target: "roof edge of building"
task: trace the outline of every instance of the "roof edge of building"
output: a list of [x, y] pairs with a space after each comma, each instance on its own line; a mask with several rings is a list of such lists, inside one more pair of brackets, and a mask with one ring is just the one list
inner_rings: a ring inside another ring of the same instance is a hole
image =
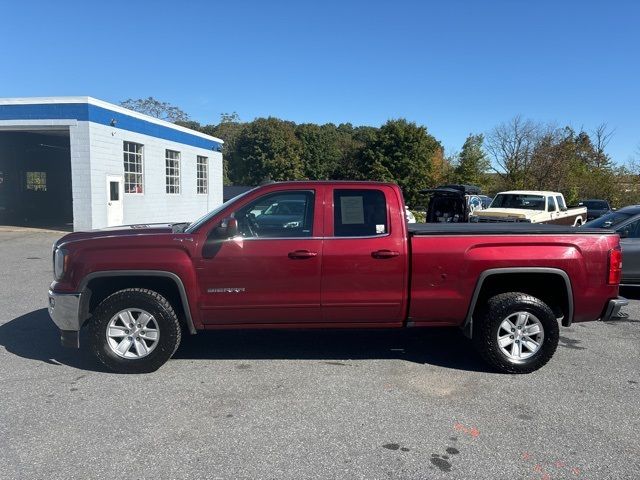
[[58, 96], [56, 97], [28, 97], [0, 98], [0, 106], [7, 105], [27, 105], [50, 104], [66, 104], [73, 103], [94, 105], [111, 111], [127, 115], [141, 120], [160, 125], [189, 134], [201, 137], [221, 144], [225, 143], [222, 139], [163, 120], [147, 115], [89, 96]]

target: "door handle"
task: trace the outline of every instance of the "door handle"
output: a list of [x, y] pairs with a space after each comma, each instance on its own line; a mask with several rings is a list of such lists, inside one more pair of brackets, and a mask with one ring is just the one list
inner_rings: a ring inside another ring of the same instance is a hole
[[291, 259], [304, 259], [313, 258], [317, 256], [317, 252], [313, 252], [308, 250], [297, 250], [288, 253], [288, 257]]
[[387, 250], [379, 250], [371, 253], [371, 256], [376, 259], [386, 259], [395, 257], [399, 256], [399, 252], [395, 251]]

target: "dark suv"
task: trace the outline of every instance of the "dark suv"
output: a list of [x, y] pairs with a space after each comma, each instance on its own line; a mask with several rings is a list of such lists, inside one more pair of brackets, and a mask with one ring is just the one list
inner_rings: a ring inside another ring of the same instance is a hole
[[612, 210], [608, 202], [604, 200], [592, 199], [587, 200], [579, 201], [579, 206], [585, 206], [587, 209], [587, 221], [591, 221], [611, 212]]

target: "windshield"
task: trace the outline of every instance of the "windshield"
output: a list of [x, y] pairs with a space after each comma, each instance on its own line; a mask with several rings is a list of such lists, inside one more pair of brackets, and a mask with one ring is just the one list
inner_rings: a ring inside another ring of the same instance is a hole
[[592, 228], [611, 228], [616, 226], [633, 216], [629, 213], [618, 212], [614, 212], [605, 215], [589, 222], [585, 223], [583, 227]]
[[185, 229], [185, 233], [193, 233], [197, 230], [210, 219], [217, 214], [233, 203], [239, 200], [254, 190], [249, 190], [249, 191], [232, 198], [220, 205], [216, 208], [203, 216], [194, 222]]
[[520, 209], [541, 210], [545, 210], [545, 197], [540, 195], [518, 194], [498, 194], [494, 199], [489, 208], [509, 208]]
[[588, 201], [584, 201], [581, 203], [589, 209], [609, 209], [609, 205], [605, 201], [593, 200], [586, 200]]

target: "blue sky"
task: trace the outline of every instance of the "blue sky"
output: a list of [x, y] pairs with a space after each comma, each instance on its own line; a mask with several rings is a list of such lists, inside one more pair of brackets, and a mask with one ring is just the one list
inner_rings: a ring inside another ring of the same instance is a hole
[[124, 99], [152, 96], [179, 106], [201, 123], [217, 123], [221, 112], [237, 111], [243, 120], [269, 115], [300, 122], [325, 122], [379, 125], [390, 118], [404, 117], [426, 126], [450, 152], [459, 150], [468, 133], [482, 133], [517, 114], [536, 120], [591, 130], [604, 121], [616, 131], [608, 149], [615, 161], [625, 162], [640, 150], [640, 1], [505, 1], [312, 1], [155, 2], [148, 1], [70, 2], [2, 2], [0, 38], [0, 97], [66, 95], [88, 95], [116, 103]]

